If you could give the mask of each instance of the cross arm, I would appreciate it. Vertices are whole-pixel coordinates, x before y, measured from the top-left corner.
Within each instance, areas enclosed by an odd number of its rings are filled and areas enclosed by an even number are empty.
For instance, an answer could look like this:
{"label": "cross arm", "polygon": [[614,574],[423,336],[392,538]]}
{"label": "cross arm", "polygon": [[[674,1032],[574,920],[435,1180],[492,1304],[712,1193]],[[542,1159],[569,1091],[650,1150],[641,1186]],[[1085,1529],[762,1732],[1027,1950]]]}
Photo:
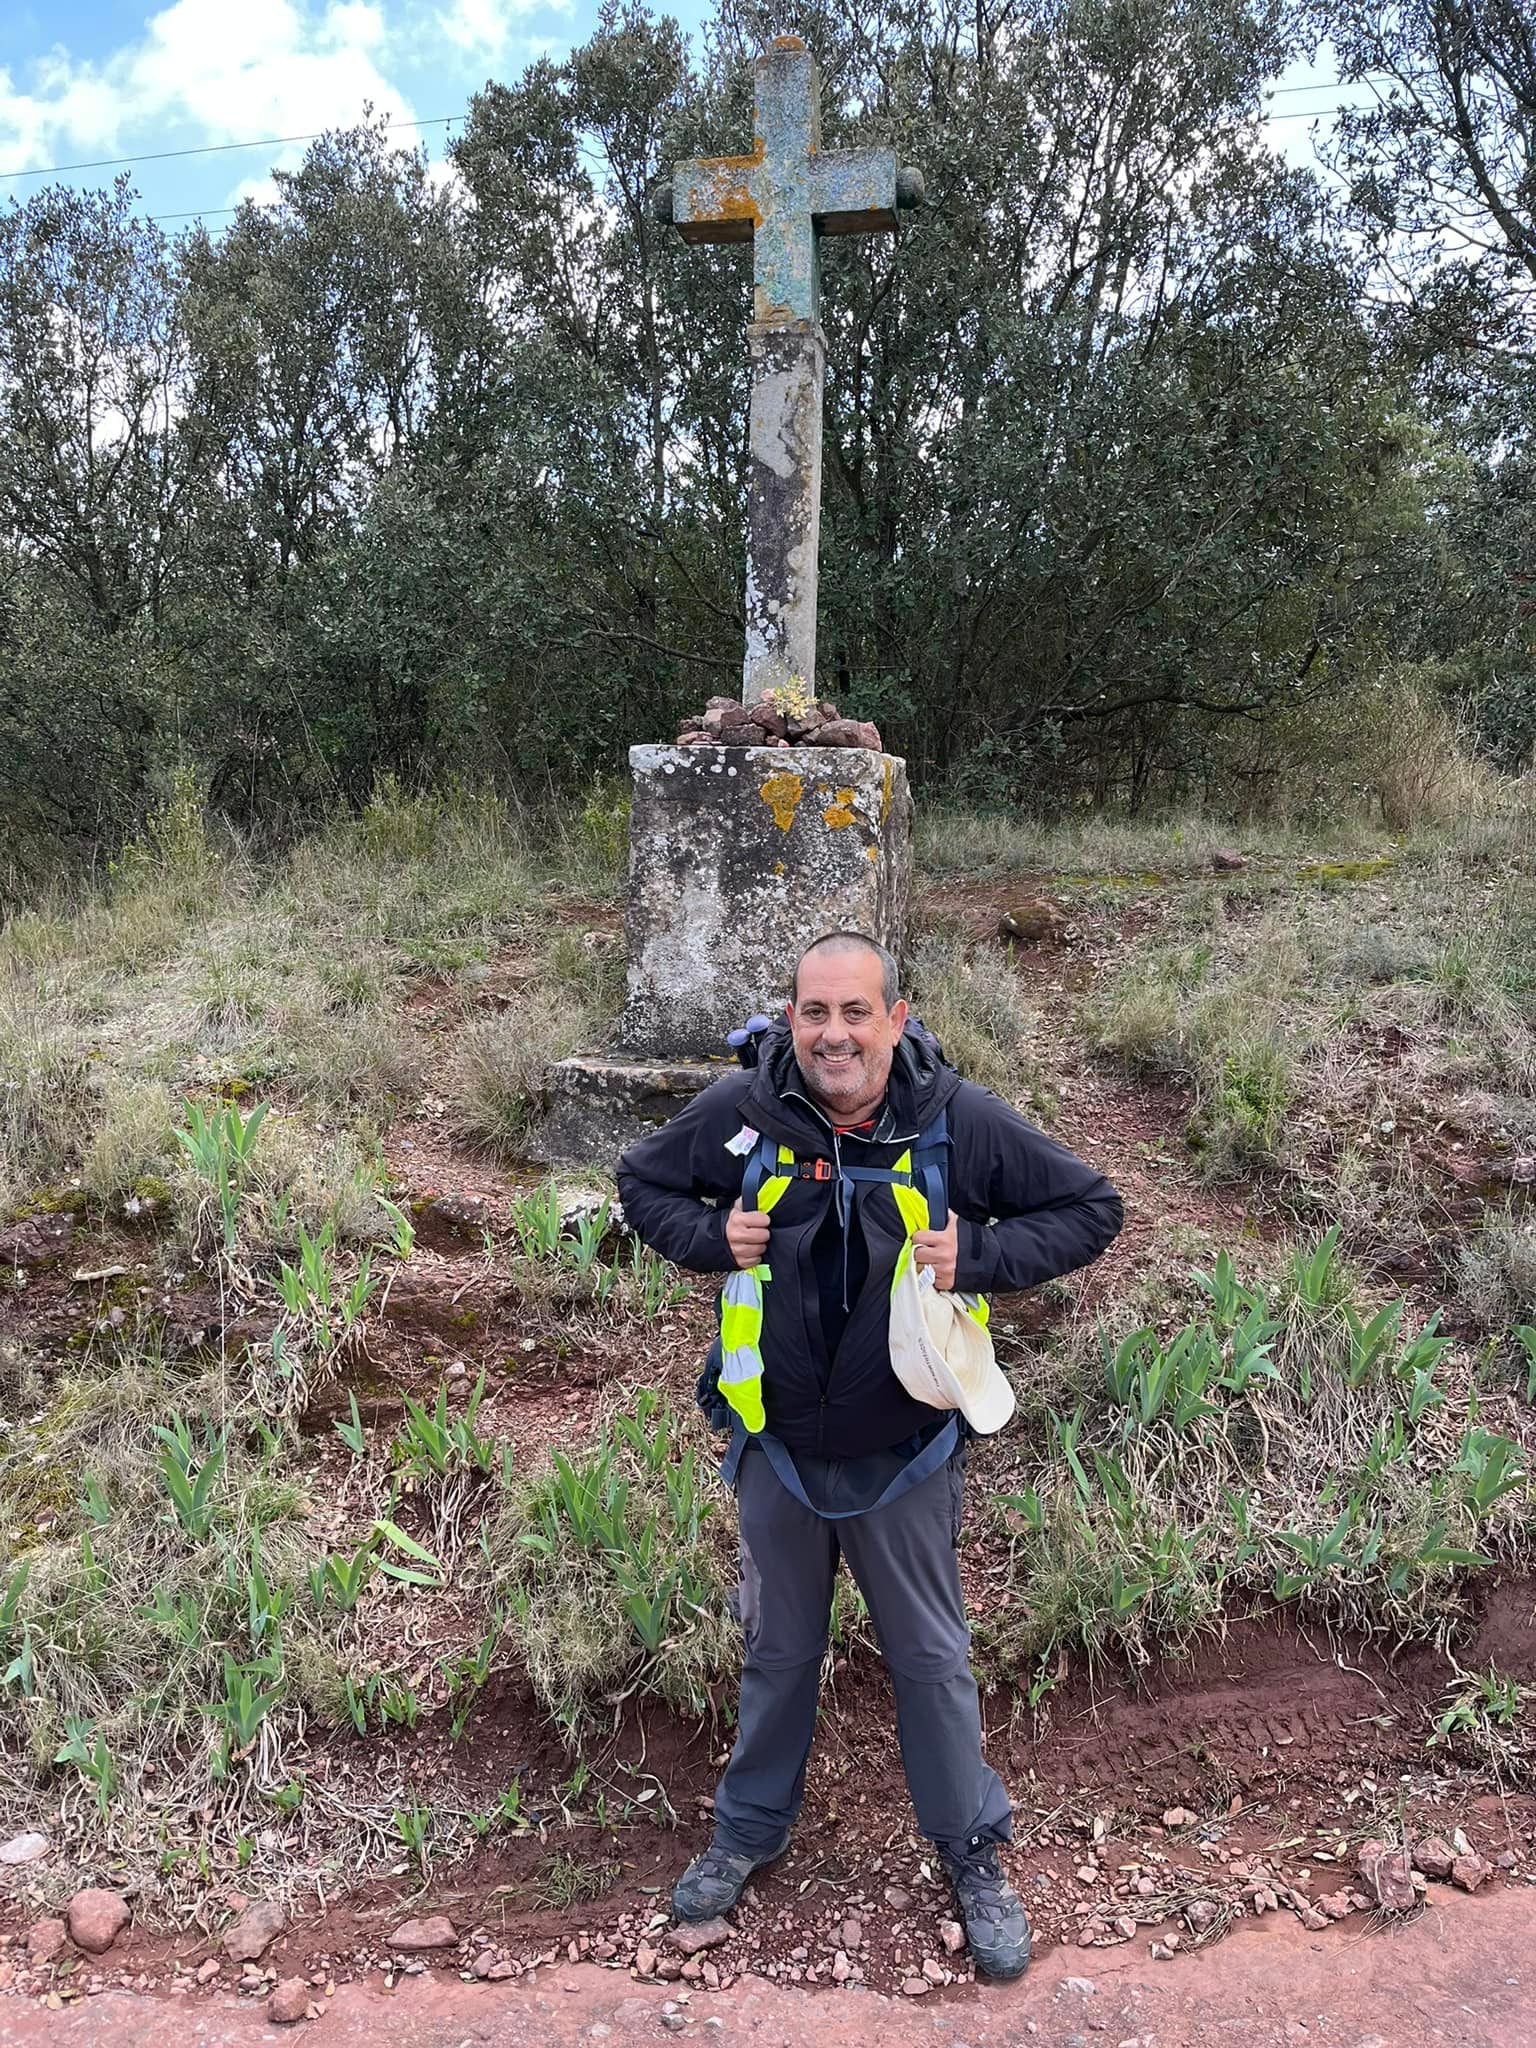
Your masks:
{"label": "cross arm", "polygon": [[823,234],[834,235],[893,231],[897,225],[898,185],[896,157],[892,148],[874,145],[811,155],[810,206],[818,227]]}
{"label": "cross arm", "polygon": [[761,163],[761,150],[748,155],[679,161],[675,166],[672,185],[657,197],[670,200],[670,211],[662,214],[676,226],[682,239],[689,243],[750,242],[763,215],[757,191],[757,176]]}

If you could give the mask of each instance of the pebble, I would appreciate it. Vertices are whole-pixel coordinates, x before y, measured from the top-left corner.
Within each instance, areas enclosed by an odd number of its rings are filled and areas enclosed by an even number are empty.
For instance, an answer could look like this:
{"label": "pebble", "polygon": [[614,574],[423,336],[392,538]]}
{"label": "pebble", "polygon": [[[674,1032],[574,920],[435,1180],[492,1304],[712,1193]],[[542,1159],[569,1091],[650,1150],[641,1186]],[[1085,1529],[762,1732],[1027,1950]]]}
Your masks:
{"label": "pebble", "polygon": [[90,1954],[103,1954],[110,1948],[131,1917],[127,1901],[117,1892],[93,1887],[80,1891],[70,1902],[67,1913],[69,1935],[76,1945]]}
{"label": "pebble", "polygon": [[947,1953],[953,1955],[959,1954],[966,1946],[966,1936],[963,1927],[951,1918],[939,1921],[937,1930],[942,1943]]}
{"label": "pebble", "polygon": [[885,1889],[885,1903],[894,1911],[901,1912],[907,1910],[912,1903],[910,1894],[900,1887],[892,1886]]}
{"label": "pebble", "polygon": [[197,1983],[205,1985],[218,1977],[221,1967],[219,1959],[215,1956],[209,1956],[200,1964],[196,1973]]}
{"label": "pebble", "polygon": [[46,1834],[36,1831],[28,1831],[16,1835],[0,1845],[0,1865],[22,1865],[38,1860],[47,1855],[51,1846],[50,1839]]}
{"label": "pebble", "polygon": [[54,1961],[68,1940],[68,1931],[63,1920],[53,1917],[39,1919],[27,1930],[26,1943],[29,1963],[36,1969]]}
{"label": "pebble", "polygon": [[304,1978],[291,1977],[279,1983],[269,1997],[266,2009],[268,2019],[275,2024],[295,2024],[309,2017],[311,2002],[311,1988]]}
{"label": "pebble", "polygon": [[862,1923],[856,1918],[850,1917],[843,1921],[840,1931],[842,1946],[845,1950],[853,1951],[859,1947],[863,1939]]}
{"label": "pebble", "polygon": [[458,1937],[452,1922],[444,1915],[435,1915],[420,1919],[411,1919],[400,1925],[389,1938],[389,1946],[397,1952],[409,1953],[439,1950],[456,1945]]}
{"label": "pebble", "polygon": [[[717,1916],[701,1922],[682,1922],[671,1928],[666,1938],[670,1944],[689,1957],[726,1943],[732,1938],[733,1930],[723,1918]],[[796,1950],[795,1955],[803,1960],[806,1951]]]}
{"label": "pebble", "polygon": [[920,1976],[905,1978],[900,1986],[903,1994],[909,1997],[920,1997],[926,1995],[932,1987],[926,1979]]}
{"label": "pebble", "polygon": [[241,1962],[258,1959],[286,1927],[286,1916],[280,1907],[271,1902],[259,1901],[247,1907],[225,1934],[223,1946],[231,1960]]}

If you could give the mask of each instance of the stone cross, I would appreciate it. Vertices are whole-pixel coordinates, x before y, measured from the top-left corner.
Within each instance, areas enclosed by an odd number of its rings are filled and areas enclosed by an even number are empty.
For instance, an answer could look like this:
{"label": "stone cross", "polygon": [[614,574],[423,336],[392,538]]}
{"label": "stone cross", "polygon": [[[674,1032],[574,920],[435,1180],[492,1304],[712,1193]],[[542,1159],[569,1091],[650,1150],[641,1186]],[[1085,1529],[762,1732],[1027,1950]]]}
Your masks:
{"label": "stone cross", "polygon": [[897,167],[894,151],[880,145],[824,153],[820,147],[819,91],[814,61],[798,37],[777,38],[755,65],[754,147],[750,154],[677,163],[673,184],[656,195],[657,212],[692,242],[752,242],[754,267],[753,319],[748,331],[752,374],[743,700],[750,704],[797,676],[814,697],[822,426],[825,344],[819,316],[818,236],[892,231],[899,209],[922,203],[921,174]]}

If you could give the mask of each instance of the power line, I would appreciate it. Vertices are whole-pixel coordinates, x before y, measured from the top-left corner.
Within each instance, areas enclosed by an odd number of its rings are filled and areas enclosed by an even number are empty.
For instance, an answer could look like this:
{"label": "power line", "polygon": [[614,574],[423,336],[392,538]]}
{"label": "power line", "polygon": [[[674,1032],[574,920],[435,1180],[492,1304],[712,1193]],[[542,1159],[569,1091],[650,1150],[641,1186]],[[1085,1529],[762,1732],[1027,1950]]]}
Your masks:
{"label": "power line", "polygon": [[[107,168],[129,167],[138,164],[260,148],[278,147],[321,138],[331,130],[214,145],[203,145],[125,157],[0,172],[0,180],[49,176]],[[399,129],[420,129],[437,125],[450,125],[460,115],[386,124]]]}

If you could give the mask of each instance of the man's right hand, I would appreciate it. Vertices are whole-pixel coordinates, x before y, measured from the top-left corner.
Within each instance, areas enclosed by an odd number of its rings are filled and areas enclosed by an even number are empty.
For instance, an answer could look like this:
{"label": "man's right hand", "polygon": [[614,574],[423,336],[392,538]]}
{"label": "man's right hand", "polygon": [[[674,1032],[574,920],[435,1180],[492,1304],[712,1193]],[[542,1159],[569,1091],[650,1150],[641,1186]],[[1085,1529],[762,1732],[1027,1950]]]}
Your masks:
{"label": "man's right hand", "polygon": [[739,1198],[728,1214],[725,1229],[728,1244],[734,1255],[738,1268],[749,1269],[765,1262],[768,1249],[770,1221],[768,1213],[756,1210],[747,1211]]}

